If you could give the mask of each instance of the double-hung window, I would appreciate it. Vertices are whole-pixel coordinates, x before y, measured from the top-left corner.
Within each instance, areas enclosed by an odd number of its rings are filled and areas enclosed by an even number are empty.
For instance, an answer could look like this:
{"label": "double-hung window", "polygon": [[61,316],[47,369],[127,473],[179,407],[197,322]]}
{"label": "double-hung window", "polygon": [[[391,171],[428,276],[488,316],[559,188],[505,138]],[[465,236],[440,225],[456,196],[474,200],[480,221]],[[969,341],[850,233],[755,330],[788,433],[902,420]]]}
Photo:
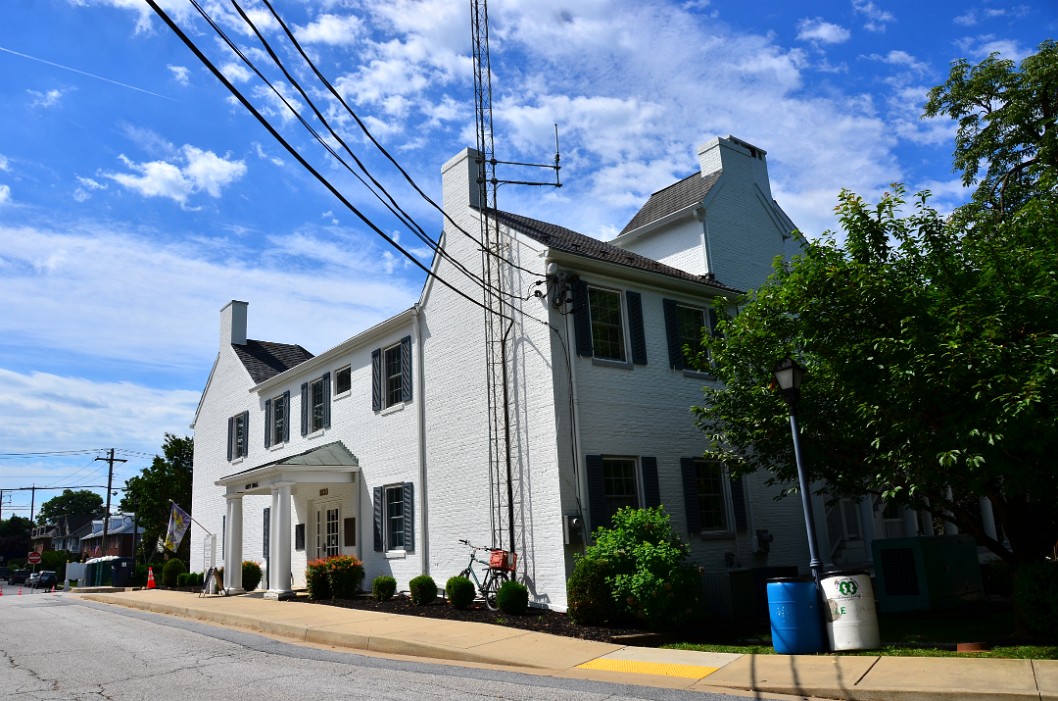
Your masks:
{"label": "double-hung window", "polygon": [[669,362],[672,369],[681,370],[688,367],[687,357],[685,347],[693,357],[702,351],[702,333],[711,333],[715,325],[715,314],[712,310],[683,304],[666,298],[663,302],[663,307],[669,351]]}
{"label": "double-hung window", "polygon": [[584,357],[590,357],[605,364],[633,365],[645,365],[647,361],[641,294],[632,290],[620,291],[590,284],[578,279],[573,285],[573,310],[577,355]]}
{"label": "double-hung window", "polygon": [[227,459],[230,461],[239,459],[245,457],[248,452],[248,434],[249,412],[245,411],[240,414],[233,416],[228,419]]}
{"label": "double-hung window", "polygon": [[289,418],[290,392],[286,391],[282,394],[267,400],[265,404],[265,448],[289,442]]}
{"label": "double-hung window", "polygon": [[586,462],[591,530],[600,526],[610,527],[613,515],[623,507],[637,508],[657,506],[661,504],[656,457],[650,457],[587,455]]}
{"label": "double-hung window", "polygon": [[335,385],[334,392],[337,397],[351,391],[351,367],[347,365],[337,370],[335,374]]}
{"label": "double-hung window", "polygon": [[730,479],[723,463],[699,458],[681,458],[681,464],[684,492],[684,502],[689,533],[693,535],[700,534],[729,534],[735,531],[743,532],[748,528],[743,484],[741,479]]}
{"label": "double-hung window", "polygon": [[375,412],[412,401],[412,363],[411,336],[406,336],[397,343],[387,347],[375,349],[372,353],[372,405]]}
{"label": "double-hung window", "polygon": [[373,491],[374,523],[374,551],[379,552],[405,552],[414,550],[413,483],[407,482],[376,487]]}
{"label": "double-hung window", "polygon": [[330,374],[329,372],[309,382],[303,383],[301,389],[301,435],[306,435],[330,428]]}
{"label": "double-hung window", "polygon": [[621,296],[617,291],[593,287],[589,287],[588,292],[592,340],[595,358],[625,362],[626,355]]}

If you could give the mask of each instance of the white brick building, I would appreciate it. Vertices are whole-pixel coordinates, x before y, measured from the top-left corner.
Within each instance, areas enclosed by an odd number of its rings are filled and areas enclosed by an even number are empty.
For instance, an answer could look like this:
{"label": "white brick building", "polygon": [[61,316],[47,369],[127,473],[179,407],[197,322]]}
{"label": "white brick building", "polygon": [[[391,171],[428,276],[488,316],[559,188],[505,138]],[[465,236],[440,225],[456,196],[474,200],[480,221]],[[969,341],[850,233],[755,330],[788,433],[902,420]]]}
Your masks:
{"label": "white brick building", "polygon": [[[502,244],[506,321],[503,328],[509,439],[501,461],[490,461],[484,311],[470,300],[482,300],[482,287],[458,268],[481,272],[480,204],[474,151],[466,150],[443,166],[445,225],[442,247],[417,305],[315,357],[298,346],[248,340],[247,304],[233,301],[221,313],[220,349],[196,415],[193,514],[200,523],[224,539],[225,586],[241,589],[240,560],[267,561],[269,596],[282,597],[303,583],[306,562],[331,554],[355,554],[364,561],[367,580],[391,573],[402,589],[413,576],[430,573],[440,586],[467,563],[461,539],[513,549],[520,555],[516,577],[528,586],[533,603],[565,609],[567,576],[590,528],[605,524],[617,506],[663,504],[707,574],[706,585],[718,610],[731,610],[730,573],[786,566],[806,570],[808,555],[799,500],[779,500],[763,475],[731,481],[718,466],[699,459],[705,445],[689,411],[711,377],[686,370],[680,348],[708,323],[714,298],[732,305],[741,291],[762,283],[775,256],[792,254],[792,224],[771,197],[764,152],[732,137],[714,140],[700,150],[701,171],[655,194],[613,243],[606,243],[555,225],[502,212],[487,212]],[[208,567],[200,526],[192,527],[193,571]]]}

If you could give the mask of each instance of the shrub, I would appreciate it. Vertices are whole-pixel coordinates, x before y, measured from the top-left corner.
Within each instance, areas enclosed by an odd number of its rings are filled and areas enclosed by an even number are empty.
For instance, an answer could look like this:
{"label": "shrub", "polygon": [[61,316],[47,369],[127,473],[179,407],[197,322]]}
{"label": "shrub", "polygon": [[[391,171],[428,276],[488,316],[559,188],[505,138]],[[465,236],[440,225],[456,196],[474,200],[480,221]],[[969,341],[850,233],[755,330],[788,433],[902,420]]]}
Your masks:
{"label": "shrub", "polygon": [[435,582],[431,576],[423,574],[413,578],[409,583],[409,588],[412,601],[417,605],[427,605],[433,603],[437,596],[437,588]]}
{"label": "shrub", "polygon": [[574,569],[567,583],[568,606],[567,613],[571,621],[579,625],[594,626],[614,625],[619,623],[622,614],[613,597],[612,589],[607,580],[610,570],[609,561],[582,556],[576,559]]}
{"label": "shrub", "polygon": [[177,575],[176,580],[176,587],[187,587],[188,583],[189,573],[183,572]]}
{"label": "shrub", "polygon": [[452,605],[458,609],[467,609],[473,601],[475,596],[475,586],[468,578],[456,575],[447,580],[445,589],[448,597]]}
{"label": "shrub", "polygon": [[1058,562],[1048,560],[1022,565],[1017,569],[1014,581],[1014,598],[1015,608],[1020,624],[1042,642],[1055,642],[1058,638]]}
{"label": "shrub", "polygon": [[242,580],[243,588],[248,591],[256,590],[262,578],[262,570],[259,564],[253,561],[244,561],[242,564]]}
{"label": "shrub", "polygon": [[515,615],[520,615],[525,613],[528,608],[528,588],[523,584],[513,580],[508,580],[501,585],[497,592],[496,600],[498,608],[505,613]]}
{"label": "shrub", "polygon": [[396,578],[386,575],[380,575],[373,580],[372,585],[372,595],[375,600],[380,601],[388,600],[393,597],[396,591]]}
{"label": "shrub", "polygon": [[177,578],[181,573],[185,573],[187,570],[183,561],[178,558],[172,558],[164,563],[162,574],[162,583],[166,586],[172,587],[177,585]]}
{"label": "shrub", "polygon": [[322,559],[318,559],[309,562],[306,569],[306,578],[309,597],[316,600],[331,599],[332,595],[327,574],[326,561]]}
{"label": "shrub", "polygon": [[[569,587],[571,618],[580,622],[573,612],[584,603],[589,618],[600,615],[612,624],[629,617],[655,629],[669,627],[698,614],[700,583],[697,570],[687,562],[689,550],[671,526],[666,512],[661,506],[644,509],[622,508],[614,515],[612,528],[599,527],[593,534],[594,542],[578,560],[574,573],[576,577],[578,567],[590,567],[594,570],[581,570],[582,580]],[[607,611],[601,600],[600,576],[608,587],[613,608]],[[590,595],[592,602],[574,601],[574,592]],[[581,565],[584,560],[594,561],[593,565]],[[594,606],[603,610],[589,611]]]}
{"label": "shrub", "polygon": [[357,557],[340,555],[330,557],[325,560],[328,579],[332,598],[347,599],[355,597],[360,591],[364,576],[364,571],[362,563]]}

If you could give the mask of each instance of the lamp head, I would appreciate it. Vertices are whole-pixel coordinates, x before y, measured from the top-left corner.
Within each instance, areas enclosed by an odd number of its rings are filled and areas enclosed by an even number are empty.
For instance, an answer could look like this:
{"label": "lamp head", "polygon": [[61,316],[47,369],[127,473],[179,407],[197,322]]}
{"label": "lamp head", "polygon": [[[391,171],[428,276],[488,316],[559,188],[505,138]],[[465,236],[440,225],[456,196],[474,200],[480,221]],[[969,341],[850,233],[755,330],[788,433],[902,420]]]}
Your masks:
{"label": "lamp head", "polygon": [[804,369],[799,365],[790,357],[785,357],[775,368],[773,372],[778,385],[784,398],[789,404],[793,405],[799,397],[800,389],[804,374]]}

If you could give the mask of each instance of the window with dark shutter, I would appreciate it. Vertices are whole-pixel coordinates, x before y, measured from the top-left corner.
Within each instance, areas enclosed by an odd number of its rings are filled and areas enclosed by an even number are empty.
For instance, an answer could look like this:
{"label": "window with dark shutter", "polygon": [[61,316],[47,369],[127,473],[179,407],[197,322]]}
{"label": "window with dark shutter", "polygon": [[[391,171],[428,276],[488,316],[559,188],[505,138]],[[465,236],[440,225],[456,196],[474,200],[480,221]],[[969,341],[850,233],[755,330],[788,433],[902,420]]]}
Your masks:
{"label": "window with dark shutter", "polygon": [[266,449],[272,446],[272,437],[273,403],[271,399],[265,400],[264,444]]}
{"label": "window with dark shutter", "polygon": [[309,387],[308,383],[301,384],[301,435],[306,436],[309,432],[309,418],[310,410]]}
{"label": "window with dark shutter", "polygon": [[373,411],[380,411],[382,408],[382,366],[381,349],[374,349],[371,354],[372,368],[372,405]]}
{"label": "window with dark shutter", "polygon": [[643,456],[640,461],[643,489],[643,498],[644,506],[649,508],[661,506],[660,489],[658,475],[657,461],[655,457]]}
{"label": "window with dark shutter", "polygon": [[400,341],[401,353],[402,377],[402,392],[401,401],[408,402],[412,400],[412,392],[413,370],[411,336],[406,336]]}
{"label": "window with dark shutter", "polygon": [[632,362],[638,365],[647,365],[647,353],[642,309],[641,294],[633,291],[626,291],[625,296],[628,307],[628,317],[631,346]]}
{"label": "window with dark shutter", "polygon": [[414,504],[413,485],[410,481],[403,484],[403,535],[404,549],[409,552],[414,551]]}
{"label": "window with dark shutter", "polygon": [[373,490],[373,550],[376,552],[382,552],[384,547],[383,531],[384,523],[383,487],[375,487]]}

